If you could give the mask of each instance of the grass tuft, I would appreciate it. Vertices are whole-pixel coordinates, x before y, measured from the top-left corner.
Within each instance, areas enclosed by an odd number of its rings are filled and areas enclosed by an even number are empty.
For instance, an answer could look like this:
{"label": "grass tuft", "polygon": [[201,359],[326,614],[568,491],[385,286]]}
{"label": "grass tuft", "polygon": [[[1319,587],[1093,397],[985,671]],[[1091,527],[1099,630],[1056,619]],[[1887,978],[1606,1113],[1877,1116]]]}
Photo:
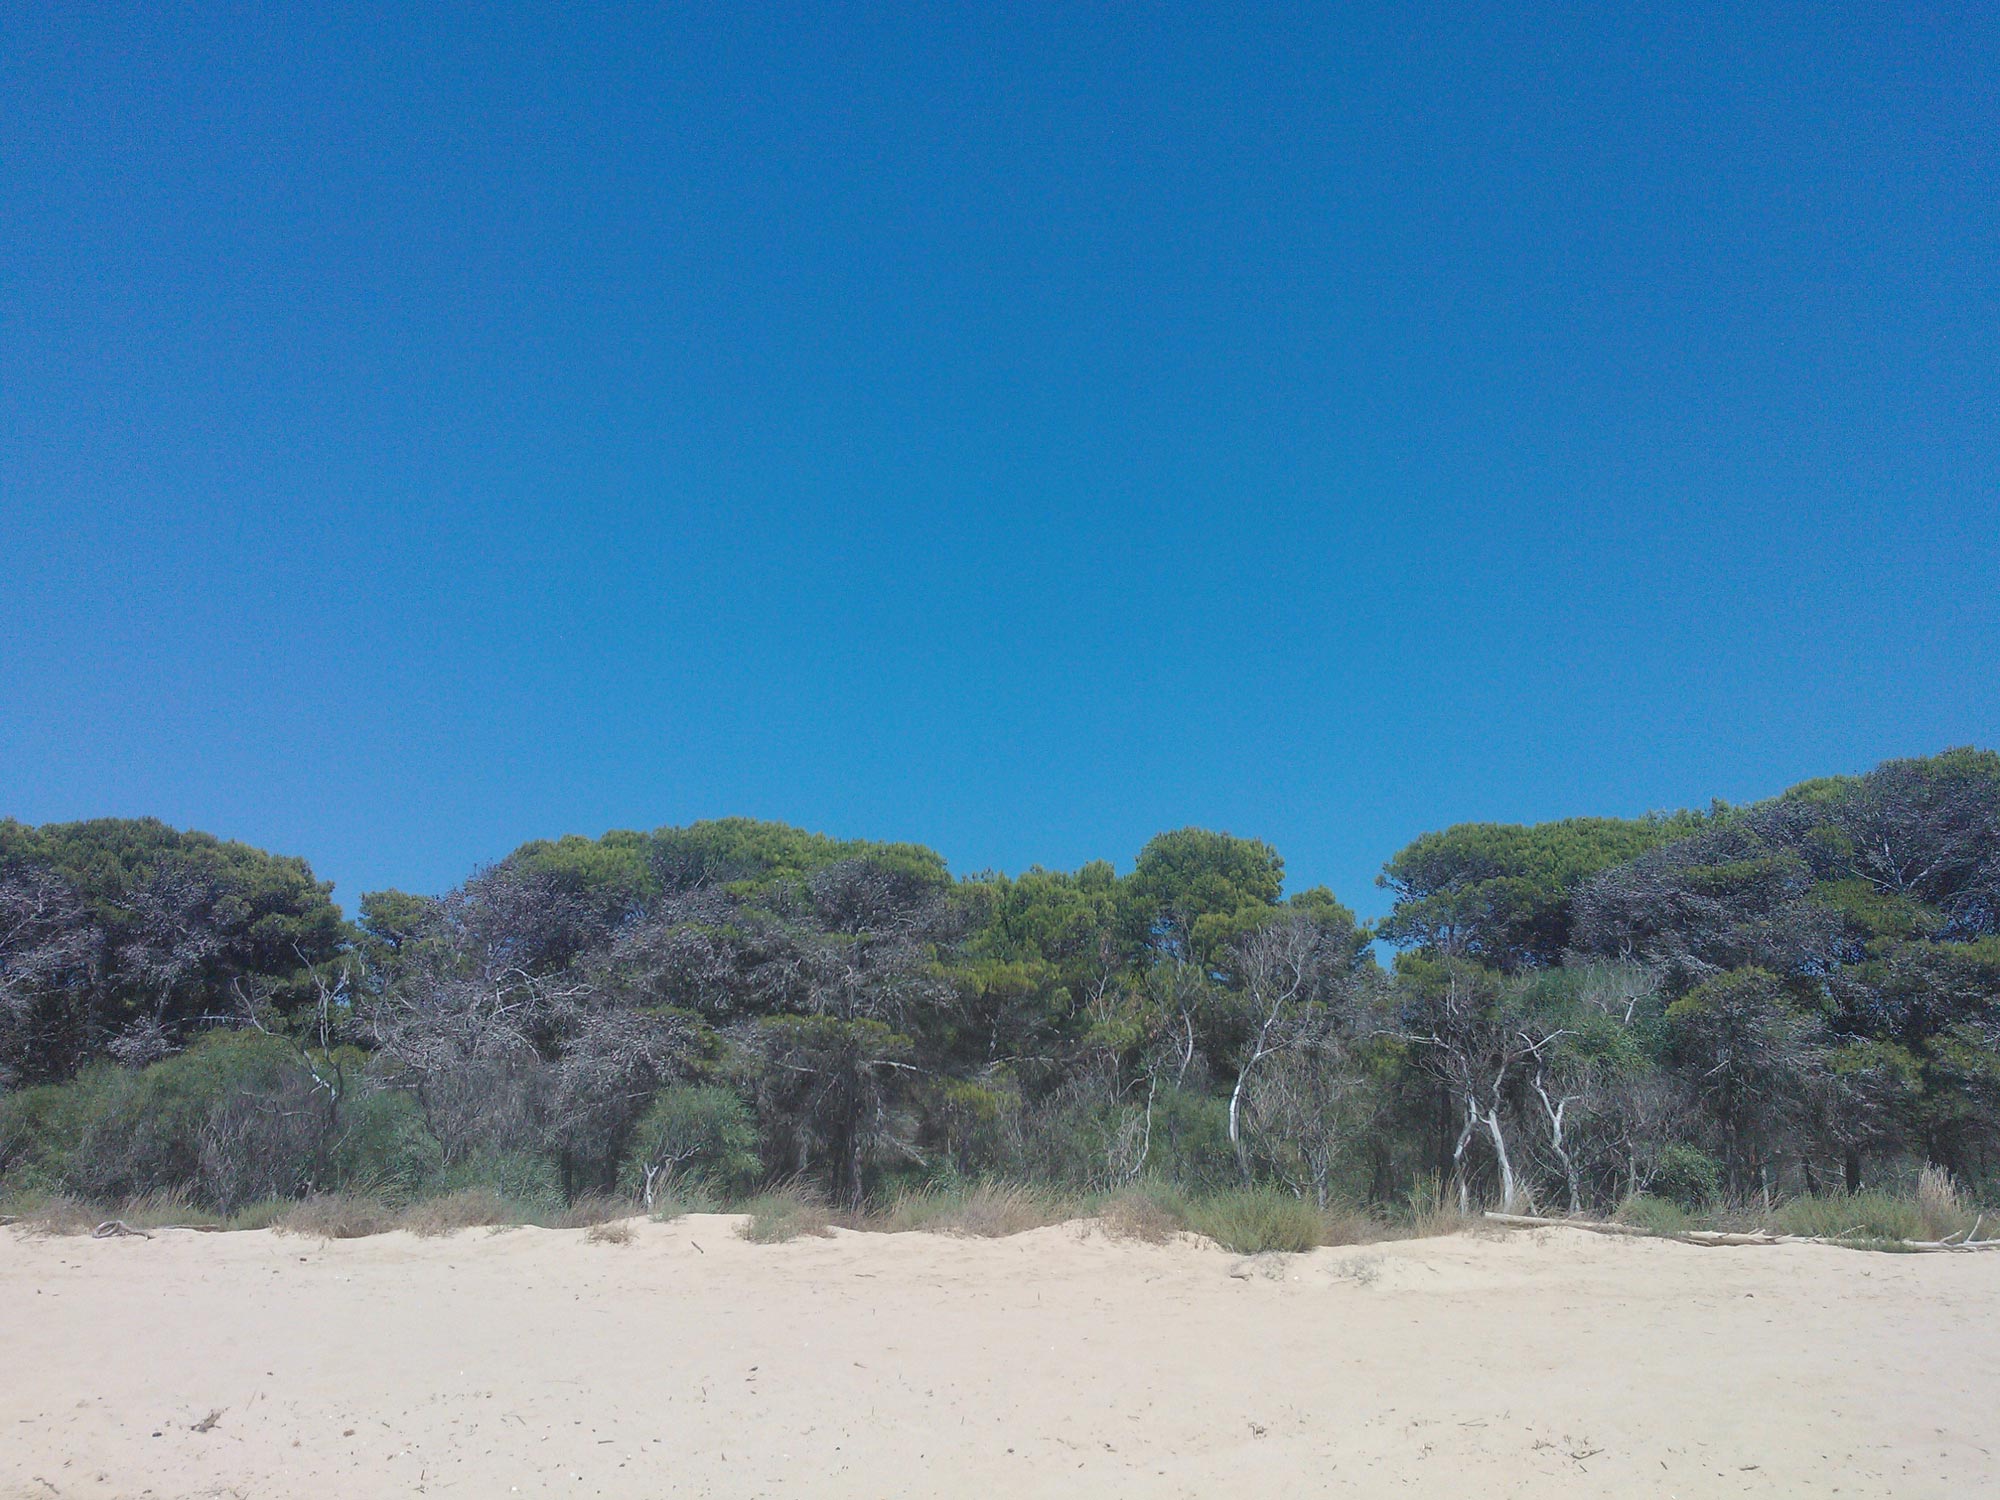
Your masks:
{"label": "grass tuft", "polygon": [[1049,1191],[1021,1184],[984,1181],[968,1186],[933,1186],[901,1192],[873,1226],[887,1232],[917,1231],[985,1238],[1004,1237],[1060,1221],[1069,1215],[1071,1206]]}
{"label": "grass tuft", "polygon": [[1662,1234],[1678,1233],[1694,1227],[1694,1219],[1680,1204],[1669,1199],[1640,1193],[1629,1198],[1617,1208],[1613,1216],[1614,1222]]}
{"label": "grass tuft", "polygon": [[328,1194],[305,1199],[289,1205],[269,1225],[279,1232],[330,1240],[366,1237],[387,1232],[397,1227],[397,1213],[379,1200],[354,1195]]}
{"label": "grass tuft", "polygon": [[691,1213],[718,1213],[726,1210],[725,1200],[705,1181],[695,1176],[678,1177],[656,1195],[650,1217],[659,1222],[671,1222]]}
{"label": "grass tuft", "polygon": [[78,1199],[64,1194],[37,1192],[24,1192],[10,1195],[0,1205],[0,1218],[27,1233],[45,1235],[71,1235],[86,1234],[106,1217]]}
{"label": "grass tuft", "polygon": [[780,1243],[803,1237],[828,1237],[831,1233],[831,1216],[823,1200],[807,1185],[794,1182],[779,1185],[748,1201],[742,1209],[750,1216],[738,1231],[739,1237],[758,1243]]}
{"label": "grass tuft", "polygon": [[634,1203],[628,1198],[600,1195],[579,1199],[561,1212],[554,1220],[553,1227],[564,1229],[592,1229],[635,1216]]}
{"label": "grass tuft", "polygon": [[1101,1201],[1097,1210],[1098,1221],[1112,1238],[1135,1240],[1151,1244],[1164,1244],[1189,1226],[1189,1199],[1184,1192],[1165,1182],[1144,1181],[1116,1191]]}
{"label": "grass tuft", "polygon": [[1903,1240],[1923,1237],[1922,1217],[1913,1202],[1873,1190],[1851,1195],[1807,1195],[1779,1205],[1771,1216],[1771,1226],[1783,1234],[1840,1239],[1858,1238]]}
{"label": "grass tuft", "polygon": [[414,1203],[404,1209],[394,1226],[424,1237],[444,1236],[468,1228],[516,1225],[528,1222],[531,1217],[517,1204],[488,1188],[468,1188]]}
{"label": "grass tuft", "polygon": [[1268,1188],[1250,1188],[1224,1192],[1191,1201],[1189,1228],[1231,1251],[1248,1255],[1270,1251],[1296,1253],[1312,1250],[1324,1242],[1325,1225],[1315,1205],[1286,1192]]}

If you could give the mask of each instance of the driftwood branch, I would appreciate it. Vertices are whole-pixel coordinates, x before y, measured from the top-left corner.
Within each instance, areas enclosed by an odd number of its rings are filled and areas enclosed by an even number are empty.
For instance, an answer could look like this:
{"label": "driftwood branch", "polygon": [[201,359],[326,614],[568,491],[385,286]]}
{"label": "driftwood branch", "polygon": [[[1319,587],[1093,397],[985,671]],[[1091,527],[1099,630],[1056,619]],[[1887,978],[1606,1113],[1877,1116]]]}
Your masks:
{"label": "driftwood branch", "polygon": [[[1838,1237],[1780,1235],[1761,1232],[1698,1231],[1659,1231],[1603,1221],[1529,1216],[1488,1211],[1483,1216],[1486,1220],[1512,1227],[1545,1228],[1566,1228],[1621,1237],[1670,1239],[1678,1242],[1712,1247],[1805,1244],[1854,1245],[1855,1241]],[[1965,1237],[1926,1242],[1901,1240],[1881,1242],[1898,1251],[1948,1253],[2000,1249],[2000,1239],[1973,1240],[1968,1233]]]}

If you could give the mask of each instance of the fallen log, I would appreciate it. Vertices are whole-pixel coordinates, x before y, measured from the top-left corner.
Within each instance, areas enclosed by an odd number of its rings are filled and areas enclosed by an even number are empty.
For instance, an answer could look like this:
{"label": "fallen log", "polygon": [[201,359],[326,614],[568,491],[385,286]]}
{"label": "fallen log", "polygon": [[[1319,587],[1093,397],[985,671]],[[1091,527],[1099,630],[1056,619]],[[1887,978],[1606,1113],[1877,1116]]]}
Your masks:
{"label": "fallen log", "polygon": [[1969,1237],[1936,1241],[1862,1240],[1846,1237],[1803,1236],[1772,1234],[1760,1231],[1742,1232],[1697,1230],[1661,1231],[1603,1221],[1518,1215],[1487,1211],[1484,1219],[1512,1227],[1541,1228],[1567,1228],[1622,1237],[1657,1238],[1710,1247],[1761,1246],[1788,1244],[1818,1244],[1854,1247],[1857,1243],[1878,1245],[1891,1251],[1913,1253],[1943,1253],[1972,1252],[2000,1248],[2000,1239],[1974,1240]]}

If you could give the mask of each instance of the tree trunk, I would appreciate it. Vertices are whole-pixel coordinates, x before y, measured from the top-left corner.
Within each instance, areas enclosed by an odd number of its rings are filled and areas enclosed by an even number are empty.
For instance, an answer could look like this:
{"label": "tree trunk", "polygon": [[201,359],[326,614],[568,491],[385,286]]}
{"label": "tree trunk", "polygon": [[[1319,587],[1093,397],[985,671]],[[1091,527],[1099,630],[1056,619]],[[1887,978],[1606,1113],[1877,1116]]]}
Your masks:
{"label": "tree trunk", "polygon": [[1485,1113],[1484,1123],[1495,1152],[1502,1182],[1502,1196],[1503,1212],[1515,1212],[1517,1204],[1517,1183],[1498,1117],[1497,1105]]}

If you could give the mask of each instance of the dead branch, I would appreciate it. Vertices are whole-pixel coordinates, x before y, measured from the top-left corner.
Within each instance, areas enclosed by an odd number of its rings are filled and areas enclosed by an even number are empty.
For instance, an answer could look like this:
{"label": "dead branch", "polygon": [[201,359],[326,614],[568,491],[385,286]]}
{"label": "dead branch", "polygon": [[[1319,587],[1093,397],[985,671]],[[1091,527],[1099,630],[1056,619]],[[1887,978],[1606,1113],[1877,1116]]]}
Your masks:
{"label": "dead branch", "polygon": [[[1782,1235],[1762,1232],[1737,1232],[1697,1230],[1661,1231],[1603,1221],[1529,1216],[1486,1211],[1484,1219],[1512,1227],[1543,1228],[1567,1228],[1621,1237],[1658,1238],[1705,1246],[1761,1246],[1785,1244],[1816,1244],[1853,1246],[1856,1241],[1837,1237]],[[1902,1240],[1881,1242],[1898,1251],[1949,1253],[2000,1248],[2000,1239],[1973,1240],[1968,1237],[1927,1242]]]}

